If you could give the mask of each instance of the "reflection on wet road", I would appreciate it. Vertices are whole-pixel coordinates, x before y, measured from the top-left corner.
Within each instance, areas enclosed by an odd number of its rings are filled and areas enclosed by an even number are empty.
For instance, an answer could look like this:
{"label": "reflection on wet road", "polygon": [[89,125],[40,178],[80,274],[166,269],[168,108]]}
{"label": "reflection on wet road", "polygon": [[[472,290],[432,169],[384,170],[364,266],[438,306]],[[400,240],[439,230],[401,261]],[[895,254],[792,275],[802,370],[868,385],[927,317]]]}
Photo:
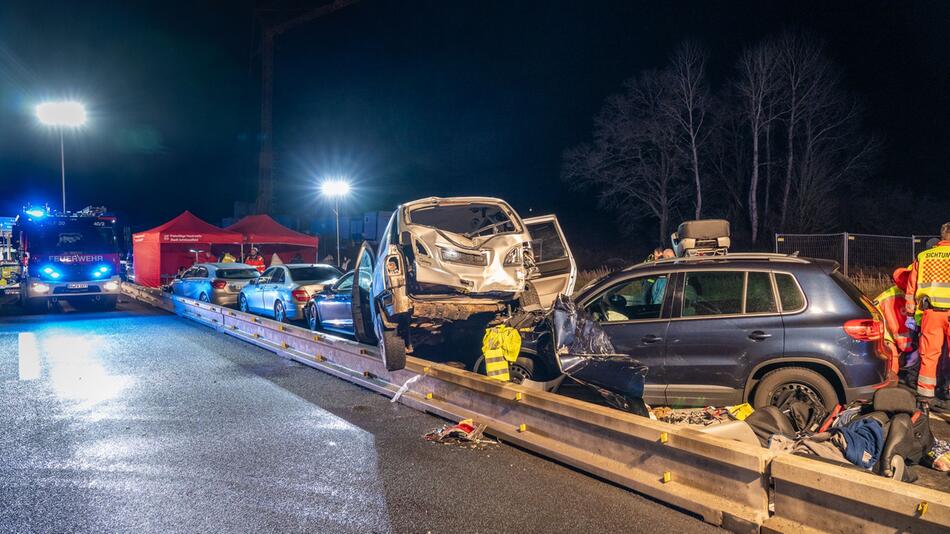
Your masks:
{"label": "reflection on wet road", "polygon": [[0,512],[0,531],[218,531],[303,530],[331,532],[400,532],[653,530],[657,525],[691,531],[710,528],[695,519],[631,493],[508,446],[478,451],[430,444],[420,437],[443,421],[396,404],[357,387],[177,317],[125,302],[118,312],[0,317]]}

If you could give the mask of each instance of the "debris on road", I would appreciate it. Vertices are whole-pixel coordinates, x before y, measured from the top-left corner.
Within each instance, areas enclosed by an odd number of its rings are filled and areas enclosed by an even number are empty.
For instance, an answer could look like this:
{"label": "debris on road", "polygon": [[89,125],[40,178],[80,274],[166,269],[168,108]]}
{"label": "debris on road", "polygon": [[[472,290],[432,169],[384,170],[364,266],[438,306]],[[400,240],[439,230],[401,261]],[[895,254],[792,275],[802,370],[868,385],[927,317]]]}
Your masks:
{"label": "debris on road", "polygon": [[477,424],[471,419],[465,419],[454,425],[445,425],[426,434],[424,437],[427,441],[443,444],[463,445],[469,448],[483,448],[486,446],[499,444],[498,441],[484,436],[484,432],[487,427],[485,424]]}

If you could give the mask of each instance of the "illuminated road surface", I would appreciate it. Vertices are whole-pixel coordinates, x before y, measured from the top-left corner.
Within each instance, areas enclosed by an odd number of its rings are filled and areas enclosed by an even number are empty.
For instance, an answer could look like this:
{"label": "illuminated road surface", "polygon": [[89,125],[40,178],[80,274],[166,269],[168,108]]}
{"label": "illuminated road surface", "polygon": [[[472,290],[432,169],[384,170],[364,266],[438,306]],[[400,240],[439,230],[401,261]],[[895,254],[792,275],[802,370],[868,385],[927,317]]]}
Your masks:
{"label": "illuminated road surface", "polygon": [[693,532],[711,528],[696,519],[619,488],[509,446],[475,450],[426,443],[421,436],[444,421],[389,402],[385,398],[178,317],[124,302],[118,312],[0,317],[0,531],[182,531],[461,532],[658,531]]}

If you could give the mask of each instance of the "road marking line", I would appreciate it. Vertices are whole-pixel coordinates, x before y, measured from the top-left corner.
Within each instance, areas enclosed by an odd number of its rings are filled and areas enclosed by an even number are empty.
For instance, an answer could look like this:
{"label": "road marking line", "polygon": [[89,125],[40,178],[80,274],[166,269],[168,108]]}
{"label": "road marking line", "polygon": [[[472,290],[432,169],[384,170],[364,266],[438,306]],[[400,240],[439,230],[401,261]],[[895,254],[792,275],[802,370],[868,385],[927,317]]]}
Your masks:
{"label": "road marking line", "polygon": [[38,344],[35,334],[30,332],[20,332],[18,338],[19,380],[35,380],[40,378],[41,368]]}

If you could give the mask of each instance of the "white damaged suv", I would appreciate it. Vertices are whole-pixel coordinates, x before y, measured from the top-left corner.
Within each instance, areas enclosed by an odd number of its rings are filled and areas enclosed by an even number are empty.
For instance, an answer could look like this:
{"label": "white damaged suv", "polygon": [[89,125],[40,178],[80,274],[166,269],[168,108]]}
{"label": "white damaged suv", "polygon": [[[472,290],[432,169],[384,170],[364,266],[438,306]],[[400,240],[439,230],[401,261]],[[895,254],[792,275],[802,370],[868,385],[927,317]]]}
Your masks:
{"label": "white damaged suv", "polygon": [[406,351],[412,347],[413,332],[434,332],[447,322],[464,321],[475,315],[494,317],[506,316],[521,307],[549,307],[559,293],[572,293],[576,275],[576,265],[557,220],[553,215],[523,219],[503,200],[486,197],[429,197],[400,205],[394,212],[376,251],[364,242],[355,265],[357,282],[354,286],[352,303],[356,336],[363,342],[377,342],[388,370],[404,368]]}

